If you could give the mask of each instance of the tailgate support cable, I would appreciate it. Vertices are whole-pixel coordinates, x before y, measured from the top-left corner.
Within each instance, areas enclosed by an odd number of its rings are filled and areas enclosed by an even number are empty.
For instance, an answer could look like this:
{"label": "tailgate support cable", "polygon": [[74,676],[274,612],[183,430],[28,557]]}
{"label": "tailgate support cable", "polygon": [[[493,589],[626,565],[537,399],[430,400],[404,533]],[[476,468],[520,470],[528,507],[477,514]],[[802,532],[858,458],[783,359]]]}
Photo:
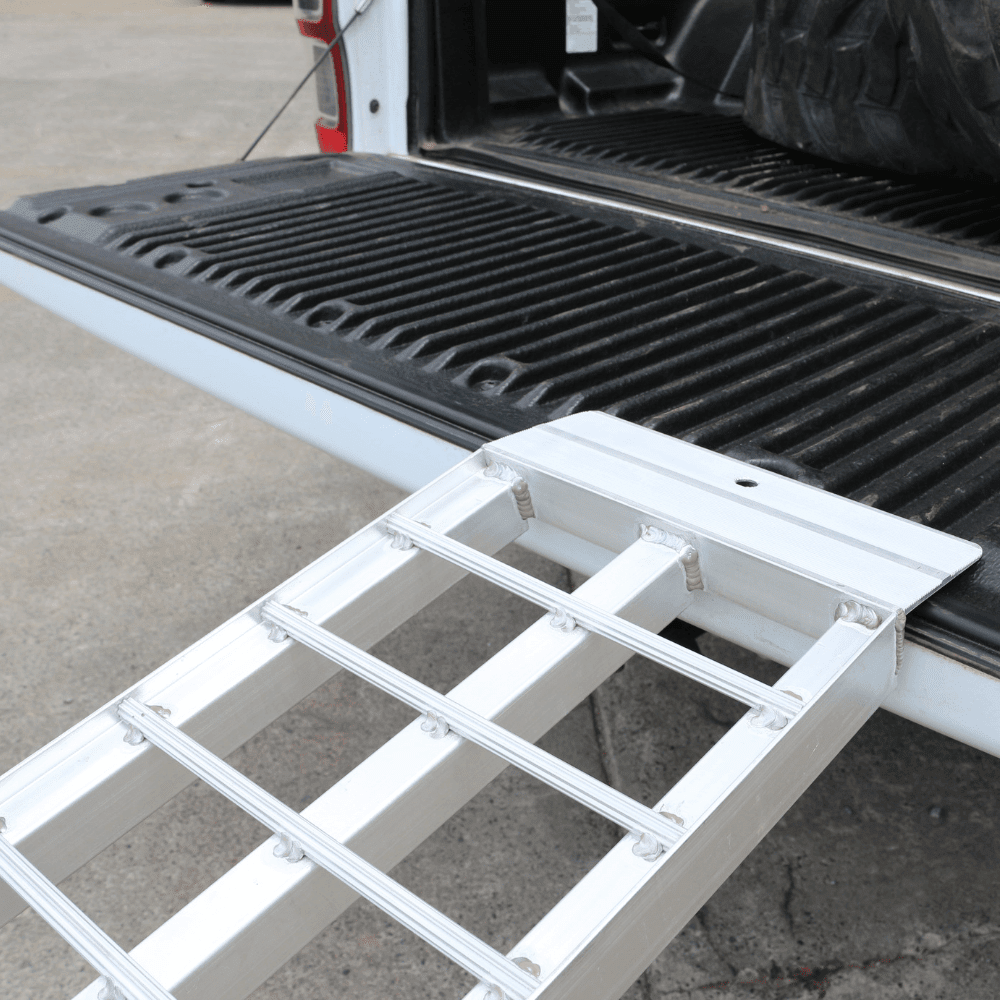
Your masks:
{"label": "tailgate support cable", "polygon": [[244,162],[250,154],[290,104],[305,84],[322,64],[347,31],[361,15],[365,13],[371,5],[374,0],[359,0],[355,7],[354,13],[343,28],[332,40],[289,96],[281,107],[251,144],[239,161]]}

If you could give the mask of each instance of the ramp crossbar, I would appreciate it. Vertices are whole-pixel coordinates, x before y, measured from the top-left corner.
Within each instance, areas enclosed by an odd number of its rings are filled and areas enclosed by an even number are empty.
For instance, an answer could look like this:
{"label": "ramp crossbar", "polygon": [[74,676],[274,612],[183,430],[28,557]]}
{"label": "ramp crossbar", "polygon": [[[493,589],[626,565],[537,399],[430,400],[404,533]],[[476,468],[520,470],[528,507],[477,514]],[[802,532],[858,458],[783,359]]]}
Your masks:
{"label": "ramp crossbar", "polygon": [[765,706],[787,717],[793,717],[802,707],[801,701],[757,681],[735,670],[605,612],[497,560],[451,539],[409,518],[393,514],[385,522],[387,529],[403,540],[402,544],[411,543],[557,614],[569,614],[575,623],[750,707]]}
{"label": "ramp crossbar", "polygon": [[288,859],[301,860],[301,852],[433,946],[489,987],[498,987],[513,1000],[524,1000],[538,984],[533,977],[340,843],[160,717],[156,711],[129,697],[119,708],[120,717],[148,740],[271,830],[288,839]]}
{"label": "ramp crossbar", "polygon": [[0,819],[0,874],[45,921],[105,978],[102,990],[104,1000],[173,1000],[173,996],[115,942],[4,837],[5,823]]}
{"label": "ramp crossbar", "polygon": [[[305,619],[293,610],[270,601],[262,608],[262,619],[280,626],[287,635],[328,657],[365,680],[429,716],[426,729],[439,738],[451,730],[625,828],[641,839],[645,834],[644,846],[654,854],[678,840],[682,832],[678,825],[609,786],[480,716],[405,674]],[[653,837],[658,846],[648,841]]]}

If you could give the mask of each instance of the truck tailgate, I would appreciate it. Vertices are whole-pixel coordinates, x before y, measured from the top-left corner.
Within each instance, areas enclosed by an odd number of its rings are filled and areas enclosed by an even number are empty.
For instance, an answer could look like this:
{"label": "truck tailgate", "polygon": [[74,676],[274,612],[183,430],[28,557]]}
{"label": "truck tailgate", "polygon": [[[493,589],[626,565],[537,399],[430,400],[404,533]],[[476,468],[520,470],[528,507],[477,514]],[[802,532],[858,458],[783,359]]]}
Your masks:
{"label": "truck tailgate", "polygon": [[599,409],[980,543],[984,559],[910,617],[908,637],[1000,677],[1000,446],[996,428],[1000,418],[1000,326],[993,301],[824,258],[612,204],[440,169],[397,158],[347,155],[239,164],[103,187],[56,192],[22,199],[0,217],[0,249],[98,289],[463,449],[581,409]]}

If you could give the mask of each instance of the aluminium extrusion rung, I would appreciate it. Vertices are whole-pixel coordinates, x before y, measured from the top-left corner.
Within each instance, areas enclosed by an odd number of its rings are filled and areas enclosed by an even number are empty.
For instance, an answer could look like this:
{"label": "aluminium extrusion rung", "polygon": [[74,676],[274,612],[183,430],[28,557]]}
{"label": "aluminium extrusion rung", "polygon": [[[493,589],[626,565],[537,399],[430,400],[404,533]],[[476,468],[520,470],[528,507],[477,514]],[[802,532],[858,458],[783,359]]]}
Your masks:
{"label": "aluminium extrusion rung", "polygon": [[440,727],[444,726],[505,760],[637,835],[636,853],[652,861],[664,848],[678,841],[682,831],[679,825],[620,792],[469,710],[453,699],[440,695],[425,685],[305,619],[299,613],[269,600],[261,610],[263,624],[273,623],[289,636],[327,657],[420,712],[433,714],[439,735],[447,735]]}
{"label": "aluminium extrusion rung", "polygon": [[149,741],[275,833],[285,836],[308,857],[468,971],[491,988],[497,987],[513,1000],[524,1000],[539,985],[534,977],[406,889],[251,781],[134,698],[126,698],[119,708],[119,716]]}
{"label": "aluminium extrusion rung", "polygon": [[474,549],[446,537],[423,524],[394,513],[385,520],[387,530],[402,539],[402,546],[410,543],[449,561],[553,612],[569,614],[578,625],[614,641],[656,662],[753,708],[763,706],[781,714],[784,719],[793,717],[803,708],[801,699],[774,689],[735,670],[592,606]]}
{"label": "aluminium extrusion rung", "polygon": [[173,996],[101,929],[5,838],[5,822],[0,818],[0,876],[11,885],[36,912],[93,967],[105,978],[104,995],[107,1000],[174,1000]]}

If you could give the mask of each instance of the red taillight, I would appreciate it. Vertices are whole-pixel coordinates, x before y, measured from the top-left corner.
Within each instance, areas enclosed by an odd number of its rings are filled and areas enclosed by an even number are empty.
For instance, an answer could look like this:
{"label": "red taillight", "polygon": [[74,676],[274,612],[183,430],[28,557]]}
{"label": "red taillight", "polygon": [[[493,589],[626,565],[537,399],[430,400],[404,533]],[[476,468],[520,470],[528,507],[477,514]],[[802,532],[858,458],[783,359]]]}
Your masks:
{"label": "red taillight", "polygon": [[[338,44],[330,52],[330,66],[320,66],[316,73],[317,98],[322,117],[317,120],[315,126],[320,151],[334,153],[345,152],[349,145],[348,119],[346,85],[341,48]],[[322,13],[317,20],[297,18],[300,34],[328,46],[335,36],[331,1],[327,0],[322,5]],[[301,1],[298,8],[304,12]]]}
{"label": "red taillight", "polygon": [[337,153],[346,152],[348,147],[348,139],[346,126],[339,126],[332,127],[320,117],[315,124],[315,128],[320,151],[326,153]]}

